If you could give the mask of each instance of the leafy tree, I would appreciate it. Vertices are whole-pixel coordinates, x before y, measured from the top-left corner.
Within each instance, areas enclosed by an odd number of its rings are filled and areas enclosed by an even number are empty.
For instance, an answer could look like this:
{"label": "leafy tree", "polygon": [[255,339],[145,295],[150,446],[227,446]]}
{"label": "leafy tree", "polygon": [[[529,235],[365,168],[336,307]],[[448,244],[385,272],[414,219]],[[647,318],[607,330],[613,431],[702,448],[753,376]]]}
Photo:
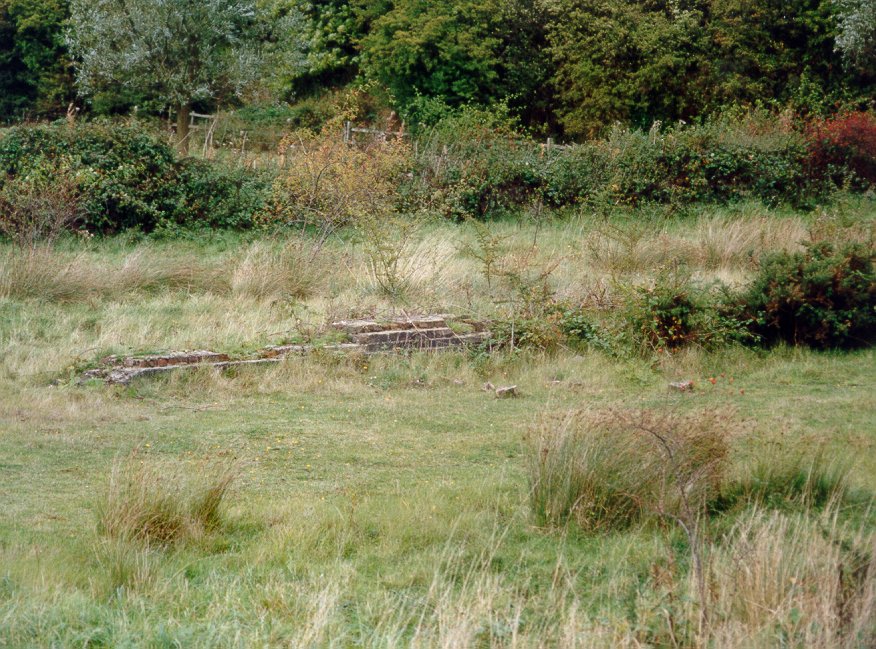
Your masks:
{"label": "leafy tree", "polygon": [[713,46],[706,61],[710,86],[714,91],[705,108],[736,104],[751,105],[759,103],[785,105],[804,84],[815,85],[816,95],[825,96],[838,89],[844,81],[841,66],[837,65],[833,52],[836,23],[832,3],[828,0],[711,0],[709,10],[709,36]]}
{"label": "leafy tree", "polygon": [[576,135],[592,135],[613,121],[632,122],[642,126],[655,119],[673,119],[689,117],[697,111],[696,101],[706,46],[702,10],[693,3],[665,1],[639,2],[632,0],[589,0],[582,2],[567,0],[550,0],[551,18],[547,31],[554,67],[553,84],[559,100],[558,113],[567,132]]}
{"label": "leafy tree", "polygon": [[550,127],[555,121],[554,107],[555,99],[550,83],[550,76],[552,68],[550,53],[547,48],[547,29],[549,13],[543,0],[506,0],[502,5],[498,31],[500,42],[497,53],[498,63],[498,82],[494,91],[508,106],[512,113],[518,117],[523,124],[535,127],[544,126]]}
{"label": "leafy tree", "polygon": [[371,22],[391,9],[387,0],[262,0],[263,10],[261,20],[270,24],[268,41],[276,44],[275,51],[283,53],[273,68],[280,82],[278,89],[289,98],[313,94],[327,88],[342,86],[352,81],[359,73],[360,40],[367,35]]}
{"label": "leafy tree", "polygon": [[568,134],[589,136],[615,121],[646,127],[654,120],[686,120],[731,106],[791,106],[807,112],[867,94],[863,77],[851,75],[839,65],[833,52],[837,26],[835,1],[862,4],[871,0],[544,0],[551,11],[547,32],[553,67],[553,83],[557,96],[557,111]]}
{"label": "leafy tree", "polygon": [[436,103],[452,108],[469,103],[482,104],[505,103],[527,123],[543,123],[551,120],[551,95],[547,84],[550,61],[546,49],[546,11],[541,0],[451,0],[445,3],[425,2],[421,0],[397,0],[389,11],[371,11],[367,20],[364,10],[360,10],[360,24],[368,26],[368,33],[360,42],[360,61],[365,74],[388,88],[401,112],[409,112],[413,105]]}
{"label": "leafy tree", "polygon": [[205,100],[222,101],[242,91],[260,72],[253,41],[257,33],[253,29],[256,8],[253,0],[78,0],[72,0],[69,46],[74,59],[80,92],[90,94],[104,87],[120,86],[136,90],[177,109],[177,142],[183,151],[187,150],[188,124],[192,103]]}
{"label": "leafy tree", "polygon": [[499,64],[497,53],[501,43],[498,34],[502,12],[500,0],[450,0],[441,3],[418,0],[398,0],[390,11],[375,20],[368,35],[362,41],[362,56],[365,73],[389,89],[400,107],[404,108],[420,94],[441,99],[453,106],[468,102],[486,102],[494,97],[494,85],[497,81]]}
{"label": "leafy tree", "polygon": [[876,0],[836,0],[839,12],[839,33],[836,40],[837,49],[842,52],[847,59],[862,70],[876,68]]}
{"label": "leafy tree", "polygon": [[57,112],[69,101],[73,93],[72,68],[64,46],[63,26],[69,14],[66,0],[0,0],[0,115],[10,115],[20,110],[29,109],[41,114]]}

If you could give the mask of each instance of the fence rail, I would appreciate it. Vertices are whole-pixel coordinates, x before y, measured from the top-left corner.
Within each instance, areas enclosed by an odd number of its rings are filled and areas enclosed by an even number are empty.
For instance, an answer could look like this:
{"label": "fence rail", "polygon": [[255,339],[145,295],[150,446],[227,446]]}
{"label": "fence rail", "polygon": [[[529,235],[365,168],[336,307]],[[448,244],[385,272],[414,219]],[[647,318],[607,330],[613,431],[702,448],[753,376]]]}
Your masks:
{"label": "fence rail", "polygon": [[[289,131],[281,125],[272,125],[265,128],[240,128],[244,125],[232,116],[191,112],[189,117],[190,143],[191,149],[210,159],[216,156],[230,156],[249,166],[279,163],[282,167],[293,156],[296,145],[292,144],[282,150],[280,144]],[[420,143],[404,130],[403,124],[397,129],[384,129],[356,126],[350,121],[345,121],[343,127],[342,142],[350,147],[367,140],[411,139],[416,152]],[[575,145],[557,143],[551,136],[542,141],[522,139],[512,141],[517,145],[539,147],[546,153],[573,149]],[[450,152],[445,145],[443,152],[445,156]]]}

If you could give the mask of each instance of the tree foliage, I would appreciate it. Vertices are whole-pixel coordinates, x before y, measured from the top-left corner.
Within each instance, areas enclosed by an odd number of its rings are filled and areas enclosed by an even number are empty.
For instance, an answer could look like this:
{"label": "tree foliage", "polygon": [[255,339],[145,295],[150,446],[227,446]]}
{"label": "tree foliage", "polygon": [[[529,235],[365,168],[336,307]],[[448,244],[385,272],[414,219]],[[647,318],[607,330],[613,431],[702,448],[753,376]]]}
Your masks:
{"label": "tree foliage", "polygon": [[837,49],[843,53],[849,61],[863,70],[868,68],[872,72],[876,64],[876,0],[836,0],[839,12],[839,33],[836,40]]}
{"label": "tree foliage", "polygon": [[[94,112],[123,112],[136,104],[152,110],[168,106],[257,100],[262,104],[315,99],[350,84],[368,88],[382,104],[419,123],[426,114],[439,117],[464,105],[507,107],[527,128],[578,137],[590,136],[618,122],[647,129],[654,121],[694,120],[735,107],[786,108],[822,116],[871,106],[876,89],[876,0],[449,0],[440,3],[423,0],[0,0],[0,112],[5,115],[62,112],[73,93],[70,58],[75,59],[78,89],[89,96]],[[69,17],[69,40],[63,38]]]}
{"label": "tree foliage", "polygon": [[66,0],[0,0],[0,115],[11,115],[27,109],[40,114],[52,112],[65,104],[72,95],[72,70],[65,50],[62,25],[69,15]]}
{"label": "tree foliage", "polygon": [[446,3],[432,3],[419,0],[401,0],[394,3],[393,9],[374,22],[371,32],[362,42],[365,72],[388,88],[401,106],[408,104],[419,94],[440,98],[452,105],[475,101],[488,101],[494,98],[492,88],[498,78],[497,52],[500,44],[497,34],[501,3],[497,0],[474,2],[470,0],[451,0]]}
{"label": "tree foliage", "polygon": [[588,135],[615,121],[645,126],[656,120],[688,119],[733,105],[753,106],[795,104],[796,108],[809,110],[843,97],[844,85],[856,82],[844,75],[833,54],[836,18],[832,4],[819,0],[586,0],[548,0],[552,16],[547,30],[554,67],[553,81],[559,99],[557,111],[568,132]]}
{"label": "tree foliage", "polygon": [[247,38],[255,13],[255,4],[249,0],[71,0],[71,26],[68,43],[76,65],[76,76],[80,91],[87,94],[108,86],[133,88],[173,106],[187,106],[199,100],[221,100],[239,92],[258,72],[252,47]]}

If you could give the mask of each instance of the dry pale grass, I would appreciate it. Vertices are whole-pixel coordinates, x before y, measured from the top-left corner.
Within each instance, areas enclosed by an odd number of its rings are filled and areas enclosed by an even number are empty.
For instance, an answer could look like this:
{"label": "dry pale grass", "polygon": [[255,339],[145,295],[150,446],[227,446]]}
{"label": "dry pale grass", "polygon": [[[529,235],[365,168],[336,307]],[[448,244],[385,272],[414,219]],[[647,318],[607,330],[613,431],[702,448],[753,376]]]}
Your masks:
{"label": "dry pale grass", "polygon": [[598,225],[585,240],[589,261],[597,267],[615,276],[640,273],[679,263],[683,263],[698,271],[715,271],[726,274],[750,271],[763,254],[770,252],[798,250],[810,234],[801,218],[782,218],[767,216],[728,217],[724,216],[703,216],[692,225],[681,229],[677,227],[656,227],[647,223],[607,223]]}
{"label": "dry pale grass", "polygon": [[103,282],[101,293],[116,296],[135,291],[156,291],[162,289],[221,293],[228,290],[228,275],[219,264],[196,258],[192,256],[179,253],[170,254],[144,246],[136,249],[125,257],[119,267],[102,269],[108,278]]}
{"label": "dry pale grass", "polygon": [[699,219],[686,239],[689,243],[687,247],[694,264],[699,268],[711,270],[717,269],[730,270],[749,267],[767,252],[792,251],[798,250],[809,235],[808,229],[800,218],[779,218],[767,216],[745,218],[709,217]]}
{"label": "dry pale grass", "polygon": [[818,518],[803,515],[792,516],[777,512],[755,511],[742,520],[730,536],[728,545],[713,549],[712,573],[712,623],[709,631],[711,646],[733,648],[783,645],[819,648],[870,647],[876,640],[876,540],[871,535],[853,534],[838,525],[835,509]]}
{"label": "dry pale grass", "polygon": [[269,241],[257,241],[250,245],[234,268],[231,275],[231,287],[234,294],[259,299],[282,299],[301,298],[310,296],[318,290],[328,268],[319,249],[298,239],[291,239],[279,245]]}
{"label": "dry pale grass", "polygon": [[0,259],[0,296],[15,299],[41,299],[61,301],[69,301],[86,298],[94,292],[96,278],[95,273],[84,264],[81,256],[66,258],[45,246],[32,249],[9,249]]}
{"label": "dry pale grass", "polygon": [[149,292],[164,289],[174,290],[221,291],[228,285],[219,267],[187,256],[162,254],[146,247],[136,249],[126,256],[119,265],[115,265],[83,253],[72,255],[45,246],[31,249],[12,249],[0,256],[0,297],[19,299],[39,299],[62,302],[82,301],[98,297],[107,298],[117,297],[134,292]]}

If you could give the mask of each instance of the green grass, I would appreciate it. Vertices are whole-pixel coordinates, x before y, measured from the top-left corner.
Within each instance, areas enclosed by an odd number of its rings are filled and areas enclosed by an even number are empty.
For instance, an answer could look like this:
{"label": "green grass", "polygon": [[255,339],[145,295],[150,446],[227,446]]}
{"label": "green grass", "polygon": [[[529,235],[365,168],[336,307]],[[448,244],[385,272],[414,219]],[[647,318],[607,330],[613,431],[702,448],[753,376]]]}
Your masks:
{"label": "green grass", "polygon": [[[670,646],[672,628],[691,645],[688,553],[683,535],[670,524],[647,523],[619,532],[584,534],[572,527],[542,528],[530,508],[526,435],[544,413],[576,408],[730,409],[737,424],[731,443],[730,472],[743,479],[763,457],[822,456],[850,462],[848,483],[862,498],[833,505],[783,504],[781,520],[734,500],[714,522],[716,576],[728,574],[734,542],[818,526],[833,511],[838,519],[836,535],[851,549],[867,548],[876,525],[866,506],[876,489],[876,352],[817,353],[799,349],[684,351],[672,356],[615,358],[596,352],[520,353],[479,360],[463,353],[359,358],[296,357],[279,366],[226,373],[191,372],[119,387],[75,384],[71,368],[112,352],[186,348],[249,349],[292,335],[317,332],[331,317],[394,308],[337,263],[309,297],[282,299],[234,295],[221,284],[100,290],[69,300],[0,297],[0,647],[497,646]],[[241,468],[212,524],[169,545],[104,535],[99,519],[113,466],[134,451],[146,469],[164,471],[168,479],[234,463]],[[459,252],[440,284],[419,306],[490,313],[497,302]],[[184,258],[188,264],[230,266],[250,243],[225,237],[200,244],[177,242],[150,244],[157,258]],[[581,251],[592,225],[560,222],[542,230],[541,256],[571,245]],[[121,262],[137,243],[110,240],[66,251],[110,266]],[[558,270],[555,290],[571,292],[598,272],[591,267]],[[522,252],[534,235],[531,228],[496,224]],[[498,401],[481,386],[517,384],[522,397]],[[782,611],[783,633],[819,644],[787,621],[811,612]],[[774,620],[754,622],[762,646],[773,646]],[[731,595],[716,595],[715,615],[735,616]],[[667,383],[692,378],[698,387],[692,394],[672,393]],[[737,276],[750,272],[747,262],[737,261],[724,270]],[[726,626],[718,646],[740,646]],[[355,267],[355,248],[336,242],[332,251],[347,251]],[[431,234],[470,236],[444,225]],[[638,262],[617,272],[645,273]],[[472,277],[474,289],[454,282]]]}

